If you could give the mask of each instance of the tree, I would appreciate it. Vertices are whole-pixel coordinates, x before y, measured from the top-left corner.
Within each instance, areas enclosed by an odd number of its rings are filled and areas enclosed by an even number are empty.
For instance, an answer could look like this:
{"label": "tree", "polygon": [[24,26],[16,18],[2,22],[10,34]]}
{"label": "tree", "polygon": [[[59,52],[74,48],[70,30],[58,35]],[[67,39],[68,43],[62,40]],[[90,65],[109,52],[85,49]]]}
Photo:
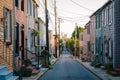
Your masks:
{"label": "tree", "polygon": [[[73,31],[73,33],[72,33],[72,38],[75,38],[75,36],[76,36],[77,39],[79,39],[79,33],[83,32],[84,31],[84,28],[81,27],[79,26],[76,27],[75,30]],[[76,32],[76,35],[75,35],[75,31],[78,31]],[[77,30],[76,29],[77,29]]]}
{"label": "tree", "polygon": [[[75,46],[73,46],[75,51],[76,48],[76,53],[75,53],[78,57],[79,55],[79,34],[84,31],[84,28],[80,27],[81,26],[76,26],[75,30],[73,31],[71,39],[72,37],[74,40]],[[76,44],[75,42],[76,40]],[[75,40],[75,38],[76,38],[76,39]]]}
{"label": "tree", "polygon": [[72,38],[67,38],[66,41],[66,46],[69,51],[72,52],[74,51],[74,39]]}

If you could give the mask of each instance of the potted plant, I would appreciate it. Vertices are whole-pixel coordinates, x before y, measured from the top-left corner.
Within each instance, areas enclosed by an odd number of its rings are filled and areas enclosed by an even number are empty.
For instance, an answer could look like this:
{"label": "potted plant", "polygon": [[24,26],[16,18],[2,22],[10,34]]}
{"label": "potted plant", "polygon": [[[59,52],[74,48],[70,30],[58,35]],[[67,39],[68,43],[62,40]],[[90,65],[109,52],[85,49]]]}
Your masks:
{"label": "potted plant", "polygon": [[107,70],[112,70],[113,68],[113,64],[111,63],[107,63],[104,65]]}
{"label": "potted plant", "polygon": [[41,32],[37,29],[33,31],[35,31],[35,36],[38,36],[40,33]]}
{"label": "potted plant", "polygon": [[47,55],[48,55],[48,51],[46,50],[44,50],[43,49],[42,54]]}
{"label": "potted plant", "polygon": [[26,67],[32,65],[32,62],[28,59],[27,59],[23,61],[23,63]]}
{"label": "potted plant", "polygon": [[38,19],[37,17],[35,20],[35,21],[37,24],[39,20]]}

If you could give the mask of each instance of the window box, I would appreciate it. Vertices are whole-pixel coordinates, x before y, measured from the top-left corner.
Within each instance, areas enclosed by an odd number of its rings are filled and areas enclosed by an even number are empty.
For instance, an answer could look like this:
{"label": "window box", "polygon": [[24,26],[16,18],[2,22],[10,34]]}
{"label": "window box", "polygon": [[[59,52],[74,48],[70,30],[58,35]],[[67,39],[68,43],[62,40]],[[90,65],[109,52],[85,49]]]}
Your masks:
{"label": "window box", "polygon": [[6,40],[6,45],[11,45],[11,41],[10,40]]}

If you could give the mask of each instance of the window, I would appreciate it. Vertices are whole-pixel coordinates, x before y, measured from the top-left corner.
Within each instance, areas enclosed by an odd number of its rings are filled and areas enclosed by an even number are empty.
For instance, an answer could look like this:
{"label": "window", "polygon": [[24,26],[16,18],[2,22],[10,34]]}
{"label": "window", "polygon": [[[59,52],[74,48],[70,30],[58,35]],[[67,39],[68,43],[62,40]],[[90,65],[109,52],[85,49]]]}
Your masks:
{"label": "window", "polygon": [[28,15],[32,15],[32,5],[31,7],[32,3],[31,0],[27,0],[27,11]]}
{"label": "window", "polygon": [[33,16],[35,19],[35,5],[33,3]]}
{"label": "window", "polygon": [[83,33],[81,36],[81,41],[83,41]]}
{"label": "window", "polygon": [[107,16],[107,10],[105,8],[105,14],[104,18],[105,16],[104,20],[105,18],[104,23],[105,21],[104,27],[106,27],[106,23],[107,19],[106,20]]}
{"label": "window", "polygon": [[87,34],[90,34],[90,25],[88,25],[87,28]]}
{"label": "window", "polygon": [[6,41],[10,41],[12,44],[12,15],[11,11],[5,8],[4,9],[4,19],[5,17],[4,26],[4,39],[5,43]]}
{"label": "window", "polygon": [[24,0],[21,0],[21,10],[24,11]]}
{"label": "window", "polygon": [[102,27],[104,27],[104,23],[105,17],[105,10],[103,10],[102,13]]}
{"label": "window", "polygon": [[90,42],[89,40],[87,44],[88,48],[88,51],[90,51]]}
{"label": "window", "polygon": [[30,12],[30,15],[32,15],[32,1],[31,0],[29,1],[30,3],[30,10],[29,8]]}
{"label": "window", "polygon": [[30,2],[31,1],[27,0],[27,11],[28,15],[30,13],[29,10],[30,12],[29,6],[30,8]]}
{"label": "window", "polygon": [[18,7],[18,0],[15,0],[15,6]]}
{"label": "window", "polygon": [[110,5],[109,9],[109,13],[108,18],[109,16],[109,26],[112,22],[112,15],[113,17],[112,9],[112,5]]}

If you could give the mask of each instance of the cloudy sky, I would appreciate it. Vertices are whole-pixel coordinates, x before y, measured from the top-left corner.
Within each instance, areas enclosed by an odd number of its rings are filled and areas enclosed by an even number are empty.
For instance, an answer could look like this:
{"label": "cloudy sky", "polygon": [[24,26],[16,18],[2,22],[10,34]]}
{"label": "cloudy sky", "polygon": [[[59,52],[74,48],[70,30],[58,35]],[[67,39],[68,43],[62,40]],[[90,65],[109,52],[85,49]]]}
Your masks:
{"label": "cloudy sky", "polygon": [[[89,16],[93,14],[91,13],[93,13],[108,1],[109,0],[56,0],[57,8],[57,17],[61,18],[61,20],[62,20],[60,25],[61,31],[62,32],[68,35],[68,37],[70,37],[72,32],[73,32],[75,27],[75,23],[76,23],[81,26],[84,27],[84,26],[89,20]],[[50,24],[50,28],[54,30],[54,0],[48,0],[49,9],[50,19],[51,17],[50,23],[53,23],[51,24]],[[41,11],[43,11],[40,13],[44,13],[44,9],[43,8],[44,4],[43,4],[40,10]],[[45,15],[43,14],[40,16],[42,17]],[[44,2],[44,0],[39,0],[42,1]]]}

